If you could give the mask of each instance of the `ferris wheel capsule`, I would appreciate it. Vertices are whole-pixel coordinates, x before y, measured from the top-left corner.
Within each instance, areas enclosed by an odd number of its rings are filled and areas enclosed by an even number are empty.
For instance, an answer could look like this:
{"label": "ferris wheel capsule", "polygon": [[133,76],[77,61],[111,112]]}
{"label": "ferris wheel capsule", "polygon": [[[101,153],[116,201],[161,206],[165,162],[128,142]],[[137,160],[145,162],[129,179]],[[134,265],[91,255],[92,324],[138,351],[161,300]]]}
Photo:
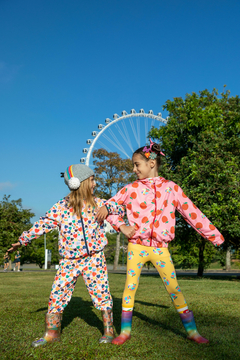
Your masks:
{"label": "ferris wheel capsule", "polygon": [[123,115],[121,116],[126,116],[127,114],[127,113],[124,109],[121,114]]}
{"label": "ferris wheel capsule", "polygon": [[85,158],[81,158],[80,161],[81,163],[85,163],[86,158],[85,160]]}
{"label": "ferris wheel capsule", "polygon": [[89,145],[93,142],[91,141],[93,140],[89,139],[85,142]]}
{"label": "ferris wheel capsule", "polygon": [[107,118],[105,120],[106,125],[107,123],[108,125],[111,121],[111,119]]}
{"label": "ferris wheel capsule", "polygon": [[139,112],[140,114],[144,114],[145,113],[143,109],[140,109]]}
{"label": "ferris wheel capsule", "polygon": [[105,125],[99,124],[98,127],[98,129],[102,130],[104,126]]}
{"label": "ferris wheel capsule", "polygon": [[148,114],[149,114],[153,115],[153,111],[151,110],[149,110]]}
{"label": "ferris wheel capsule", "polygon": [[95,137],[97,134],[96,130],[95,132],[94,130],[92,133],[92,137],[93,135]]}
{"label": "ferris wheel capsule", "polygon": [[83,153],[87,153],[88,151],[87,147],[86,149],[85,147],[83,150]]}
{"label": "ferris wheel capsule", "polygon": [[157,115],[157,116],[162,117],[162,113],[159,112]]}
{"label": "ferris wheel capsule", "polygon": [[135,109],[131,109],[130,113],[133,114],[137,113],[136,112]]}
{"label": "ferris wheel capsule", "polygon": [[113,118],[114,120],[118,118],[119,116],[119,115],[115,113],[113,116]]}

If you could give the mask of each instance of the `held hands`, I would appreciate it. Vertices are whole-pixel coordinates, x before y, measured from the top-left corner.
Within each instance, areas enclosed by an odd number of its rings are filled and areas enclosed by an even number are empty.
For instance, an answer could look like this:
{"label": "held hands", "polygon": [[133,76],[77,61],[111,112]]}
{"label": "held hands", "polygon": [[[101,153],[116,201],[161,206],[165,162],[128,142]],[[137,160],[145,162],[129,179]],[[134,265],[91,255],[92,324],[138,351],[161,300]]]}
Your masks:
{"label": "held hands", "polygon": [[18,243],[12,244],[12,247],[6,251],[10,252],[15,251],[21,246],[20,242],[16,242]]}
{"label": "held hands", "polygon": [[97,211],[96,217],[95,218],[98,222],[102,223],[106,218],[108,216],[108,212],[106,206],[101,206],[103,207],[100,207]]}
{"label": "held hands", "polygon": [[128,238],[131,238],[135,233],[135,227],[133,226],[128,226],[124,224],[120,226],[120,229],[123,234]]}

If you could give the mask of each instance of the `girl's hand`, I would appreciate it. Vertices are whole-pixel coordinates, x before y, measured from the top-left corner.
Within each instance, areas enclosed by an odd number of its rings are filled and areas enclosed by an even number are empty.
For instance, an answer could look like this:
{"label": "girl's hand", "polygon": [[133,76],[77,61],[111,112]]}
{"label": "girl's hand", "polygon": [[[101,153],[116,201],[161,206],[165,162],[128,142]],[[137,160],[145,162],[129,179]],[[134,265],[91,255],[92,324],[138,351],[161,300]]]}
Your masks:
{"label": "girl's hand", "polygon": [[125,225],[121,225],[120,228],[121,232],[128,238],[131,238],[135,233],[135,227],[133,226],[128,226],[124,224]]}
{"label": "girl's hand", "polygon": [[21,246],[20,242],[16,242],[18,243],[12,244],[12,247],[6,251],[10,252],[15,251]]}
{"label": "girl's hand", "polygon": [[97,210],[97,213],[95,218],[98,222],[102,223],[106,218],[108,216],[108,212],[106,206],[103,206]]}

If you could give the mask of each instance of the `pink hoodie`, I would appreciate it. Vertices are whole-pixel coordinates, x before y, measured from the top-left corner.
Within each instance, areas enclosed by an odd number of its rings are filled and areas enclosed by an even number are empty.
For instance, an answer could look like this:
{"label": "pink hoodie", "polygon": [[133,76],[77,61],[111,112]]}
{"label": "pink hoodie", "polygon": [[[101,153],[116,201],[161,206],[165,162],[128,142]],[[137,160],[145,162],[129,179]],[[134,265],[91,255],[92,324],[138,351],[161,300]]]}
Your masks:
{"label": "pink hoodie", "polygon": [[[129,241],[135,244],[141,244],[145,246],[160,247],[168,247],[168,243],[174,239],[175,235],[175,208],[196,231],[215,245],[221,245],[224,241],[223,236],[201,211],[197,208],[178,185],[173,182],[160,177],[153,178],[138,180],[133,183],[127,185],[123,188],[111,199],[106,202],[115,201],[119,204],[126,206],[128,220],[130,225],[135,227],[136,231],[135,234]],[[117,231],[124,223],[123,219],[119,216],[117,221],[109,216],[108,220]]]}

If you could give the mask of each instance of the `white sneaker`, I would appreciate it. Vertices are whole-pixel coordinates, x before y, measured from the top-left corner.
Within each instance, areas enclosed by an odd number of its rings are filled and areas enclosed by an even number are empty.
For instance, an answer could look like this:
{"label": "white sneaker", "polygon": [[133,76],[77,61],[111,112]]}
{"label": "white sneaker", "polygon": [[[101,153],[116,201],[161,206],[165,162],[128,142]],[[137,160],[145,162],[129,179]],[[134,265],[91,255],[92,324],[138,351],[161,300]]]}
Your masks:
{"label": "white sneaker", "polygon": [[15,266],[13,270],[14,272],[15,270]]}
{"label": "white sneaker", "polygon": [[17,271],[20,272],[20,270]]}

